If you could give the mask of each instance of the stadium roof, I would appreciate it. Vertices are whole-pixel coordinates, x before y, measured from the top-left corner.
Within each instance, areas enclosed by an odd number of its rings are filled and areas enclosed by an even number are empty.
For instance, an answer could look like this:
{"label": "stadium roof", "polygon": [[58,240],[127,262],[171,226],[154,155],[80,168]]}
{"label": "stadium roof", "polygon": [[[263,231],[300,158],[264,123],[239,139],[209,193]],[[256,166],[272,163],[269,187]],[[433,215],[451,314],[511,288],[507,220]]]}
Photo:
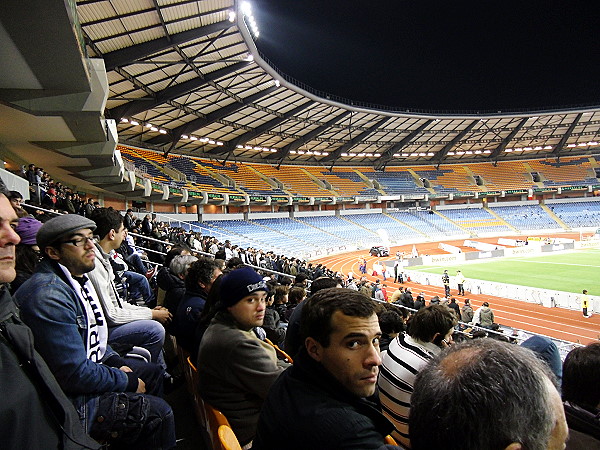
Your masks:
{"label": "stadium roof", "polygon": [[482,113],[477,111],[448,114],[385,107],[348,100],[315,90],[281,72],[255,47],[256,27],[251,10],[242,10],[242,3],[230,0],[78,0],[77,9],[89,56],[104,58],[110,87],[105,116],[118,120],[119,142],[145,148],[224,160],[263,162],[275,164],[371,165],[380,170],[388,165],[429,164],[526,158],[539,158],[596,153],[600,150],[599,141],[600,110],[595,107],[556,111],[546,110],[508,113],[500,111]]}

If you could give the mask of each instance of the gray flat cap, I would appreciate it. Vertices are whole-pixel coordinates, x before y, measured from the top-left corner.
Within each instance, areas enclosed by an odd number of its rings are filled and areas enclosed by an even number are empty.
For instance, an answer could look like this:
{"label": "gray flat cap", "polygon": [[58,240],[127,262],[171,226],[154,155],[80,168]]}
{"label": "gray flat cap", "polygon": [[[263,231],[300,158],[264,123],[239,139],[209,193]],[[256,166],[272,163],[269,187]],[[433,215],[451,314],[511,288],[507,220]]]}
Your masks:
{"label": "gray flat cap", "polygon": [[55,217],[44,223],[37,233],[36,240],[38,245],[42,251],[45,248],[61,238],[68,236],[78,230],[87,228],[93,231],[96,229],[96,224],[91,220],[76,214],[67,214]]}

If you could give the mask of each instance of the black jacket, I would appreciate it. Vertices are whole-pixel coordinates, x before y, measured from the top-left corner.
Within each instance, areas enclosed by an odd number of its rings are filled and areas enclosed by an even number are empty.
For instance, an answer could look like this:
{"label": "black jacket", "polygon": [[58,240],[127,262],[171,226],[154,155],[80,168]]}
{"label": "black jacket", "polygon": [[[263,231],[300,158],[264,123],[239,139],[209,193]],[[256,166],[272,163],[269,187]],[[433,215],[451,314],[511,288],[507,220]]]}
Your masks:
{"label": "black jacket", "polygon": [[566,448],[568,450],[587,450],[600,448],[600,410],[590,411],[567,401],[564,404],[565,413],[569,429],[569,439]]}
{"label": "black jacket", "polygon": [[63,392],[41,356],[34,350],[33,337],[30,329],[19,320],[17,310],[6,288],[0,290],[0,392],[4,393],[0,406],[0,436],[2,436],[2,448],[11,449],[49,449],[56,448],[73,449],[90,448],[97,449],[101,446],[86,435],[80,423],[78,415],[71,402]]}
{"label": "black jacket", "polygon": [[284,371],[270,389],[268,397],[263,405],[258,424],[257,434],[253,444],[253,450],[278,449],[282,448],[303,450],[308,449],[355,449],[360,450],[377,449],[384,445],[384,437],[393,430],[393,425],[381,414],[379,406],[363,398],[358,398],[346,389],[317,362],[302,349],[296,357],[293,366]]}

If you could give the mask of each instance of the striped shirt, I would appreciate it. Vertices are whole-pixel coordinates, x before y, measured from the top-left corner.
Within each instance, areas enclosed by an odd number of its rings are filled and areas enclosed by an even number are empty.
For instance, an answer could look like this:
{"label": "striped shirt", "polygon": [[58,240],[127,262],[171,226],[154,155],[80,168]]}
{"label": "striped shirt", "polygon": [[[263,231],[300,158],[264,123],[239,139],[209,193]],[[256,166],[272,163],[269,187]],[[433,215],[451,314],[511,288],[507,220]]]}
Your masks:
{"label": "striped shirt", "polygon": [[408,421],[410,409],[410,401],[416,376],[420,369],[426,365],[428,361],[442,350],[434,344],[418,341],[405,334],[401,334],[390,343],[387,353],[382,358],[382,364],[378,381],[380,399],[384,415],[393,423],[395,430],[392,434],[396,441],[405,446],[410,447],[408,431]]}

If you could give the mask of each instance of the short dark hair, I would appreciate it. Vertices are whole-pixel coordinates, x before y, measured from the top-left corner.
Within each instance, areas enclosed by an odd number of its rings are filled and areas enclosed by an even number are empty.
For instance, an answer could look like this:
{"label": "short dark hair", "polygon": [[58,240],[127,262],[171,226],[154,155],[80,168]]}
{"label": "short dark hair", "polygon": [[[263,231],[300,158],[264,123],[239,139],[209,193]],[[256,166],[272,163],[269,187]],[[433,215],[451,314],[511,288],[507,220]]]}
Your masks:
{"label": "short dark hair", "polygon": [[323,289],[334,288],[338,285],[338,280],[328,277],[320,277],[313,281],[310,287],[311,296],[315,294],[319,291]]}
{"label": "short dark hair", "polygon": [[106,208],[97,208],[90,214],[90,219],[96,223],[96,227],[95,234],[102,240],[113,228],[116,232],[123,223],[123,217],[120,212],[110,207]]}
{"label": "short dark hair", "polygon": [[411,400],[411,411],[409,416],[411,448],[415,450],[425,450],[441,448],[453,450],[503,449],[513,442],[519,443],[528,450],[545,450],[557,417],[551,403],[546,377],[554,382],[554,378],[545,365],[528,349],[490,339],[479,339],[453,345],[431,361],[417,375]]}
{"label": "short dark hair", "polygon": [[301,336],[303,342],[307,337],[311,337],[325,347],[328,347],[330,343],[330,336],[333,330],[331,321],[332,317],[336,311],[341,311],[344,315],[355,317],[367,318],[375,314],[375,303],[369,298],[360,292],[344,288],[328,288],[320,290],[317,294],[313,295],[307,300],[302,310],[301,323]]}
{"label": "short dark hair", "polygon": [[402,315],[395,311],[391,310],[387,310],[378,315],[379,324],[382,332],[388,335],[401,332],[404,328],[403,324]]}
{"label": "short dark hair", "polygon": [[600,404],[600,343],[592,343],[584,347],[577,347],[567,354],[563,366],[562,393],[563,399],[574,403],[585,408],[593,410]]}
{"label": "short dark hair", "polygon": [[185,280],[186,289],[193,290],[197,290],[199,282],[206,284],[210,283],[215,269],[220,269],[220,267],[214,259],[206,257],[200,257],[197,261],[193,262],[189,267]]}
{"label": "short dark hair", "polygon": [[282,300],[285,295],[289,294],[289,287],[287,286],[279,285],[281,286],[276,286],[274,290],[273,289],[274,295],[274,299],[276,303],[276,304],[280,301]]}
{"label": "short dark hair", "polygon": [[290,288],[288,295],[288,300],[291,305],[297,305],[306,295],[306,291],[304,288],[297,286]]}
{"label": "short dark hair", "polygon": [[419,310],[411,319],[408,326],[408,333],[411,337],[424,342],[431,342],[436,334],[444,335],[457,324],[457,320],[453,311],[445,305],[433,304]]}

